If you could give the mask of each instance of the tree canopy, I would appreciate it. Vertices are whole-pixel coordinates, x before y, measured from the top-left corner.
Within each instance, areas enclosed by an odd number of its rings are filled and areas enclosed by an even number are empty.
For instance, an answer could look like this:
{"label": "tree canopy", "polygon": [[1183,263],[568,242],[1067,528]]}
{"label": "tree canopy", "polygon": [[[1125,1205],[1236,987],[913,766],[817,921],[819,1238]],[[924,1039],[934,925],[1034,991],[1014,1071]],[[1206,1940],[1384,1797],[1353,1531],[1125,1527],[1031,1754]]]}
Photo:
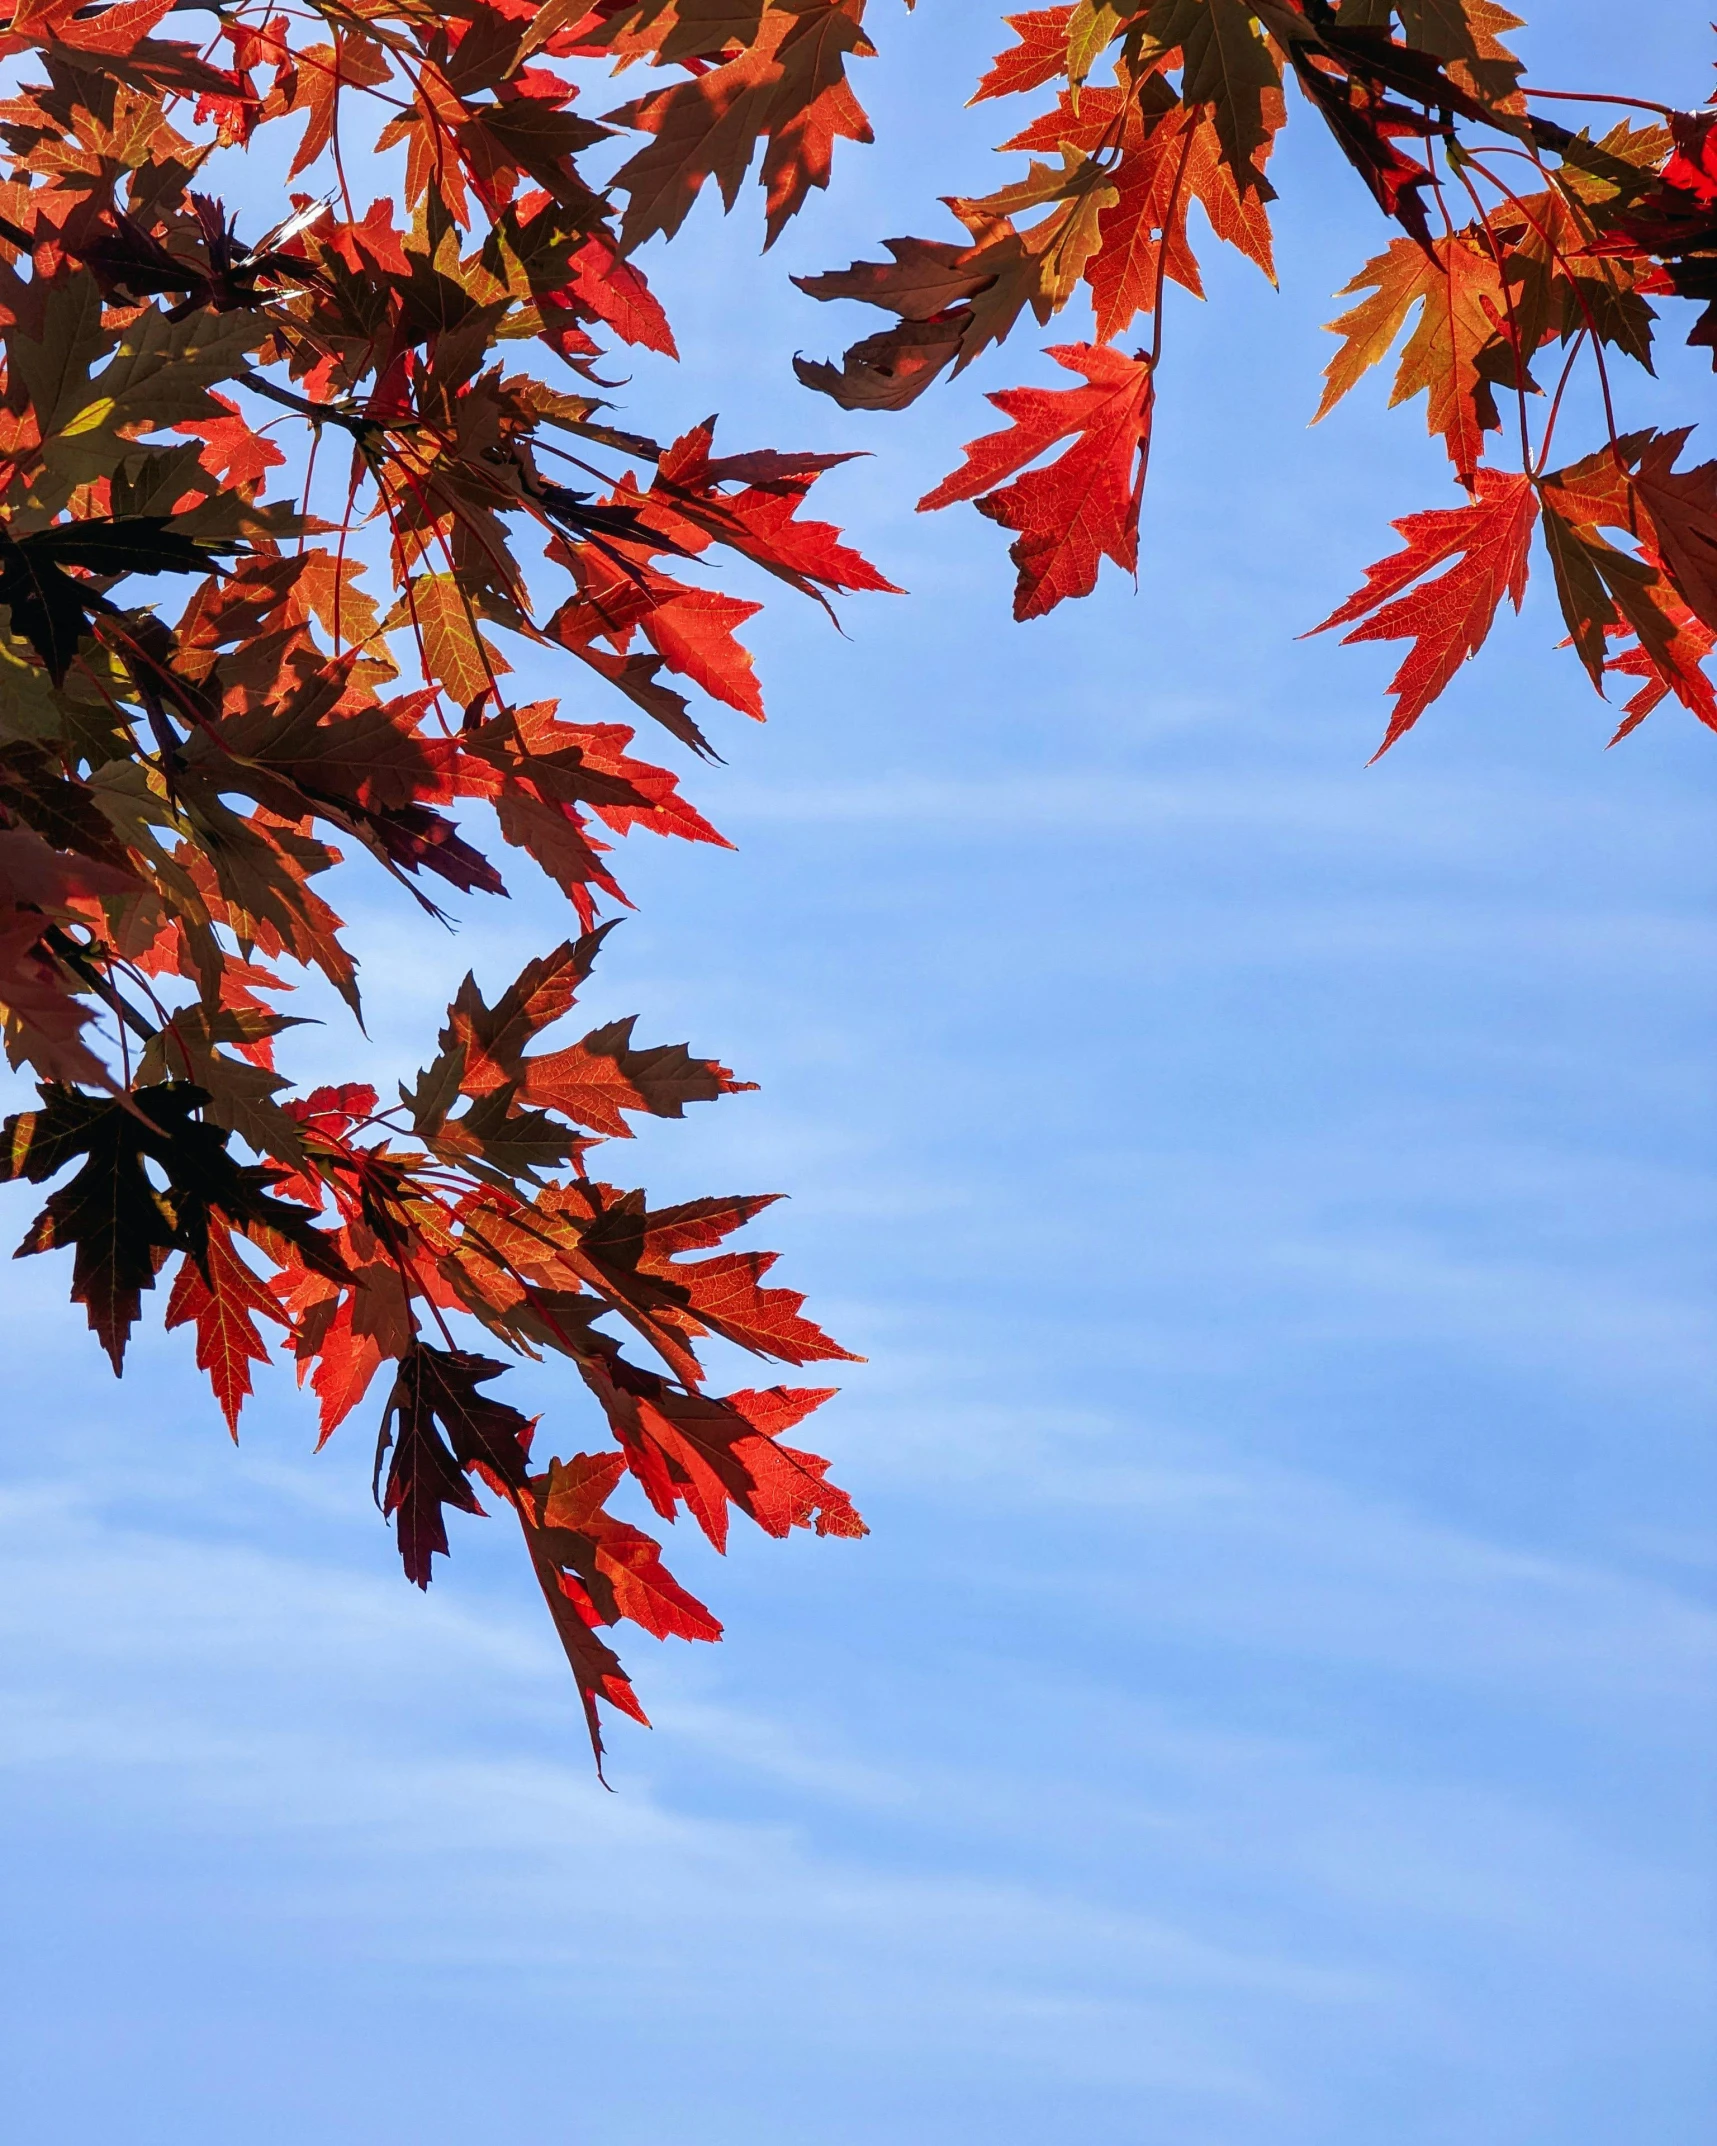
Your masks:
{"label": "tree canopy", "polygon": [[[614,1022],[566,1037],[618,907],[617,837],[722,842],[673,773],[634,750],[641,725],[710,758],[710,705],[760,719],[761,689],[738,631],[757,610],[701,573],[734,557],[813,602],[898,591],[805,503],[836,455],[717,440],[714,418],[666,441],[617,423],[603,361],[624,344],[680,355],[637,254],[675,235],[710,182],[731,209],[755,171],[767,245],[871,130],[848,73],[871,53],[864,0],[323,0],[283,7],[206,0],[202,44],[166,35],[175,0],[24,1],[4,35],[14,88],[0,105],[0,606],[0,1005],[9,1060],[39,1077],[41,1105],[6,1122],[0,1171],[51,1189],[19,1252],[71,1251],[71,1292],[117,1372],[148,1293],[182,1327],[232,1429],[272,1341],[314,1391],[324,1440],[363,1403],[379,1421],[374,1489],[419,1586],[482,1490],[513,1509],[601,1751],[597,1701],[644,1718],[607,1629],[713,1641],[721,1627],[611,1504],[628,1477],[665,1521],[685,1510],[719,1549],[735,1510],[771,1534],[864,1532],[821,1458],[788,1442],[826,1387],[707,1388],[709,1340],[791,1368],[844,1357],[757,1250],[720,1249],[770,1202],[723,1195],[662,1206],[605,1180],[634,1124],[746,1087],[725,1065]],[[1319,415],[1380,363],[1448,450],[1454,497],[1398,519],[1401,544],[1320,627],[1406,644],[1381,750],[1416,723],[1524,586],[1541,539],[1577,661],[1626,693],[1618,737],[1670,700],[1717,729],[1717,463],[1686,460],[1689,426],[1626,426],[1666,303],[1717,363],[1717,115],[1526,85],[1494,0],[1083,0],[1017,16],[976,97],[1037,96],[1004,148],[1030,161],[997,192],[947,201],[959,236],[888,238],[882,258],[799,279],[811,299],[869,304],[892,318],[833,362],[796,358],[799,380],[851,411],[897,411],[1023,329],[1070,309],[1089,339],[1049,347],[1073,385],[993,392],[1003,420],[919,506],[971,503],[1009,534],[1022,622],[1135,565],[1169,284],[1203,295],[1195,242],[1229,244],[1273,277],[1271,148],[1293,102],[1351,166],[1394,232],[1349,283]],[[489,833],[567,899],[567,937],[510,978],[466,977],[423,1064],[387,1098],[355,1080],[299,1092],[276,1061],[294,981],[315,975],[360,1015],[359,964],[323,891],[368,856],[434,928],[454,901],[506,892]],[[532,1420],[495,1394],[501,1351],[575,1365],[609,1442],[545,1459]],[[232,157],[271,126],[297,126],[288,201],[252,232],[217,189]],[[514,698],[508,646],[552,653],[577,705]],[[1596,381],[1602,435],[1569,442],[1560,429],[1578,375]],[[642,93],[611,105],[608,77],[637,68]]]}

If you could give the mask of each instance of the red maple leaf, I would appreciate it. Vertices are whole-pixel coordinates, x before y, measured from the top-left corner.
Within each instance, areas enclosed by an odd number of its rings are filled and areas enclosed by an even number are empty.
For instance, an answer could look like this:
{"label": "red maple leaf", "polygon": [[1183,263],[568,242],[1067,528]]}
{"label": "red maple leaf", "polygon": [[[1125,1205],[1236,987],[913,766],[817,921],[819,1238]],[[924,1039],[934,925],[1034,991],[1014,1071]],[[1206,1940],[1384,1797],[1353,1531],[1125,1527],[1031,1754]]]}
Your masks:
{"label": "red maple leaf", "polygon": [[1065,73],[1068,62],[1068,28],[1075,9],[1066,5],[1003,17],[1019,42],[995,58],[972,98],[972,103],[1035,89]]}
{"label": "red maple leaf", "polygon": [[212,1388],[235,1442],[241,1406],[252,1390],[250,1363],[268,1360],[268,1350],[256,1326],[257,1314],[289,1327],[290,1323],[279,1303],[235,1250],[230,1231],[220,1225],[209,1230],[204,1267],[187,1254],[175,1279],[164,1321],[168,1329],[187,1322],[196,1325],[196,1365],[209,1375]]}
{"label": "red maple leaf", "polygon": [[[988,399],[1013,421],[1011,427],[968,444],[965,465],[917,503],[921,512],[971,498],[989,518],[1020,533],[1009,551],[1019,571],[1013,615],[1022,620],[1043,615],[1066,598],[1088,594],[1095,585],[1102,556],[1130,571],[1136,571],[1138,520],[1154,396],[1149,362],[1098,345],[1053,346],[1048,354],[1064,367],[1085,377],[1087,386],[1065,390],[1022,388],[992,393]],[[1075,441],[1052,465],[1030,471],[997,490],[1002,481],[1069,436]]]}
{"label": "red maple leaf", "polygon": [[[1479,468],[1472,504],[1412,514],[1392,522],[1406,548],[1369,568],[1362,588],[1311,632],[1357,622],[1343,641],[1410,639],[1414,644],[1389,685],[1397,704],[1376,758],[1412,726],[1485,640],[1505,592],[1519,611],[1526,581],[1528,548],[1537,517],[1537,500],[1529,477]],[[1454,562],[1432,580],[1423,579],[1446,561]]]}
{"label": "red maple leaf", "polygon": [[581,309],[615,330],[625,341],[675,358],[679,355],[668,319],[639,269],[615,254],[601,238],[591,237],[571,258],[569,283],[563,301],[568,310]]}

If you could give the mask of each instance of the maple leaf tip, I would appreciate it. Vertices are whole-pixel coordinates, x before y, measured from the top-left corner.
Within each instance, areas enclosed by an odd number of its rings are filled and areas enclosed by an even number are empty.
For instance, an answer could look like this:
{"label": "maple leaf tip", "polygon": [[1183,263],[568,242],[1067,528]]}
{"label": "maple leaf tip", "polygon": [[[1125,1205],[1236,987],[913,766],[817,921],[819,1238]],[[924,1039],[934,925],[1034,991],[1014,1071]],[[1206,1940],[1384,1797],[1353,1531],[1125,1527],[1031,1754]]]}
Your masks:
{"label": "maple leaf tip", "polygon": [[1374,767],[1402,738],[1411,724],[1398,726],[1392,723],[1374,754],[1364,764],[1366,768]]}

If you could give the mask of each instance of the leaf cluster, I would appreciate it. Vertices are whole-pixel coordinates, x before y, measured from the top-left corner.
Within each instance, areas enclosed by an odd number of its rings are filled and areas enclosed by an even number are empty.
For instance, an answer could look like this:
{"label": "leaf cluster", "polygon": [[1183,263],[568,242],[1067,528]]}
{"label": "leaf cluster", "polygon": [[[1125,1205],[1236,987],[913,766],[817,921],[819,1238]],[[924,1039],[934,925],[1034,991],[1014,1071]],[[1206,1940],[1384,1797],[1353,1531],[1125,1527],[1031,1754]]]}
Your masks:
{"label": "leaf cluster", "polygon": [[[866,135],[844,68],[866,52],[858,4],[707,7],[490,0],[220,1],[206,43],[183,42],[171,0],[26,0],[0,37],[11,87],[0,108],[0,1004],[9,1058],[39,1076],[42,1106],[6,1124],[3,1175],[51,1188],[18,1253],[70,1252],[72,1293],[116,1368],[158,1282],[235,1435],[256,1367],[282,1348],[318,1401],[324,1438],[368,1398],[382,1410],[376,1493],[416,1584],[449,1547],[445,1511],[477,1512],[480,1485],[515,1512],[599,1743],[598,1698],[643,1717],[603,1627],[713,1640],[720,1626],[664,1569],[655,1540],[608,1509],[626,1479],[669,1522],[685,1507],[719,1546],[735,1509],[768,1531],[863,1532],[821,1460],[783,1441],[825,1389],[709,1392],[703,1350],[712,1338],[791,1367],[843,1356],[756,1251],[727,1245],[768,1202],[720,1197],[661,1208],[596,1173],[593,1151],[749,1084],[683,1045],[638,1038],[632,1020],[568,1026],[622,893],[612,851],[631,832],[722,843],[637,731],[709,757],[708,706],[762,719],[762,693],[739,631],[757,610],[703,572],[735,559],[817,602],[890,585],[804,503],[838,455],[718,448],[713,420],[663,442],[614,421],[601,368],[618,345],[676,355],[672,329],[633,253],[678,225],[707,178],[731,196],[760,146],[771,233],[828,177],[832,141]],[[507,888],[480,824],[567,900],[575,932],[498,991],[466,978],[429,1062],[388,1101],[350,1080],[298,1095],[275,1059],[285,993],[314,972],[360,1012],[359,961],[321,885],[364,856],[428,916]],[[575,1366],[609,1451],[533,1460],[534,1424],[486,1390],[504,1365],[488,1348]],[[296,130],[289,198],[272,230],[242,231],[219,176],[266,129]],[[641,60],[686,78],[596,119],[578,107],[592,82]],[[571,707],[508,692],[516,650],[541,650],[571,683]],[[630,129],[643,146],[605,183],[584,162]],[[379,168],[395,183],[365,205],[349,180]]]}
{"label": "leaf cluster", "polygon": [[[664,1522],[685,1511],[718,1549],[736,1510],[770,1534],[863,1532],[820,1458],[785,1442],[824,1388],[707,1389],[712,1341],[794,1368],[845,1355],[737,1236],[768,1201],[722,1196],[657,1207],[598,1168],[602,1146],[748,1085],[712,1057],[571,1019],[622,894],[614,848],[635,830],[707,845],[723,840],[637,735],[709,758],[711,707],[762,718],[761,687],[739,633],[758,608],[705,571],[733,560],[820,604],[891,585],[805,505],[839,454],[718,446],[714,419],[664,440],[617,422],[603,365],[619,345],[678,355],[638,251],[678,233],[706,187],[731,208],[755,174],[768,244],[870,129],[849,77],[871,53],[864,0],[226,0],[201,46],[175,36],[175,0],[23,0],[0,37],[11,89],[0,100],[0,1023],[10,1061],[38,1075],[43,1106],[7,1124],[4,1174],[52,1187],[20,1253],[71,1252],[73,1293],[115,1365],[158,1279],[234,1432],[256,1367],[281,1347],[317,1399],[324,1438],[372,1395],[381,1411],[375,1492],[418,1585],[484,1491],[513,1510],[600,1747],[597,1702],[641,1712],[607,1629],[713,1640],[720,1628],[612,1503],[626,1481]],[[1048,96],[1002,146],[1028,167],[991,193],[947,197],[958,235],[888,239],[884,257],[800,280],[807,294],[887,316],[835,361],[797,360],[800,380],[850,410],[899,410],[1021,331],[1086,304],[1091,338],[1049,346],[1071,384],[993,393],[1003,419],[919,505],[969,501],[1010,534],[1021,619],[1093,590],[1104,560],[1134,570],[1171,285],[1200,298],[1206,234],[1274,276],[1272,150],[1292,107],[1318,126],[1394,231],[1346,290],[1322,411],[1391,359],[1395,402],[1423,397],[1459,498],[1397,521],[1403,544],[1324,625],[1407,643],[1385,747],[1412,725],[1522,591],[1541,540],[1576,654],[1596,685],[1628,680],[1624,732],[1670,697],[1717,729],[1717,462],[1684,461],[1689,427],[1622,427],[1611,377],[1650,364],[1660,305],[1695,306],[1689,341],[1717,352],[1717,116],[1525,87],[1497,0],[1079,0],[1020,14],[976,97]],[[364,858],[430,918],[507,886],[483,826],[509,871],[542,872],[569,904],[569,936],[507,981],[465,979],[424,1066],[389,1099],[353,1080],[298,1094],[275,1060],[284,994],[313,972],[360,1013],[359,961],[322,886]],[[565,1358],[587,1391],[607,1446],[538,1462],[535,1424],[489,1390],[508,1356]],[[273,228],[246,234],[218,190],[222,167],[270,127],[296,130],[287,199]],[[1599,386],[1605,435],[1570,459],[1557,430],[1579,368]],[[522,649],[552,658],[572,701],[515,699],[508,683]],[[641,93],[591,114],[591,88],[636,68]],[[390,188],[363,205],[350,184],[379,158]]]}
{"label": "leaf cluster", "polygon": [[[1717,728],[1708,660],[1717,637],[1717,461],[1675,467],[1691,427],[1622,431],[1617,414],[1617,368],[1651,369],[1658,299],[1694,304],[1686,340],[1717,355],[1717,113],[1527,87],[1507,38],[1523,24],[1494,0],[1080,0],[1007,17],[1014,38],[979,83],[974,101],[1049,91],[1053,100],[1001,146],[1033,157],[1026,176],[978,198],[948,197],[964,239],[890,238],[885,259],[798,280],[815,299],[860,301],[895,317],[833,362],[798,360],[800,379],[852,410],[900,410],[1032,318],[1044,325],[1077,298],[1090,306],[1095,339],[1048,351],[1087,385],[1000,390],[989,397],[1010,424],[970,445],[965,466],[918,502],[927,511],[964,499],[1014,534],[1015,616],[1027,620],[1094,589],[1103,558],[1132,571],[1162,356],[1167,285],[1204,295],[1190,216],[1273,278],[1271,150],[1296,101],[1400,232],[1348,284],[1319,418],[1372,368],[1394,359],[1392,403],[1421,397],[1465,500],[1397,521],[1406,549],[1370,570],[1364,589],[1323,623],[1359,639],[1408,640],[1383,750],[1405,733],[1483,642],[1505,595],[1519,608],[1538,531],[1573,647],[1600,692],[1613,673],[1633,685],[1617,737],[1670,697]],[[1556,434],[1572,379],[1589,370],[1605,412],[1605,438],[1570,461]]]}

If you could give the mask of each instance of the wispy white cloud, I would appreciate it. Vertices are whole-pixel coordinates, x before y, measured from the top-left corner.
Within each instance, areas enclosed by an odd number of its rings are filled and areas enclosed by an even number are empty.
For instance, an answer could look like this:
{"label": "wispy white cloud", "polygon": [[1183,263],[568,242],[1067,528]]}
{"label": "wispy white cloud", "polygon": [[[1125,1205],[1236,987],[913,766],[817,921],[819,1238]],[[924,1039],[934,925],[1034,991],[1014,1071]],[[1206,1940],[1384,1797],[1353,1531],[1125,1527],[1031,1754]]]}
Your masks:
{"label": "wispy white cloud", "polygon": [[[958,1558],[926,1604],[931,1619],[972,1590],[1004,1619],[1050,1589],[1066,1626],[1109,1635],[1057,1690],[1031,1655],[992,1654],[981,1676],[927,1633],[937,1676],[1004,1718],[1029,1755],[998,1774],[991,1737],[964,1763],[934,1736],[929,1662],[903,1672],[899,1728],[862,1745],[845,1715],[838,1665],[821,1690],[724,1693],[670,1653],[649,1668],[665,1695],[655,1744],[620,1730],[617,1796],[598,1789],[571,1733],[571,1706],[531,1612],[443,1582],[427,1600],[322,1555],[294,1557],[182,1536],[110,1482],[105,1496],[38,1490],[0,1503],[10,1794],[18,1810],[102,1805],[144,1837],[267,1841],[277,1874],[257,1873],[257,1907],[345,1963],[393,1961],[429,1976],[501,1976],[546,2032],[570,1977],[584,2012],[618,2020],[644,2002],[697,2037],[739,2024],[760,2002],[799,2046],[982,2067],[986,2074],[1163,2092],[1261,2142],[1293,2096],[1294,2054],[1355,2035],[1431,2062],[1469,2030],[1459,1986],[1430,1964],[1441,1946],[1503,1948],[1612,2003],[1672,1977],[1691,1992],[1710,1967],[1676,1866],[1525,1798],[1339,1747],[1320,1729],[1211,1727],[1203,1701],[1141,1698],[1123,1667],[1136,1650],[1237,1649],[1262,1687],[1310,1669],[1440,1683],[1566,1714],[1646,1750],[1710,1682],[1717,1621],[1662,1589],[1486,1543],[1319,1485],[1211,1456],[1146,1470],[1105,1461],[1086,1462],[1020,1471],[1049,1506],[1038,1569],[1017,1577]],[[1088,1751],[1095,1709],[1108,1755],[1100,1779],[1065,1770],[1056,1743]],[[1376,1932],[1413,1930],[1414,1966]],[[731,1794],[692,1788],[713,1766]]]}

